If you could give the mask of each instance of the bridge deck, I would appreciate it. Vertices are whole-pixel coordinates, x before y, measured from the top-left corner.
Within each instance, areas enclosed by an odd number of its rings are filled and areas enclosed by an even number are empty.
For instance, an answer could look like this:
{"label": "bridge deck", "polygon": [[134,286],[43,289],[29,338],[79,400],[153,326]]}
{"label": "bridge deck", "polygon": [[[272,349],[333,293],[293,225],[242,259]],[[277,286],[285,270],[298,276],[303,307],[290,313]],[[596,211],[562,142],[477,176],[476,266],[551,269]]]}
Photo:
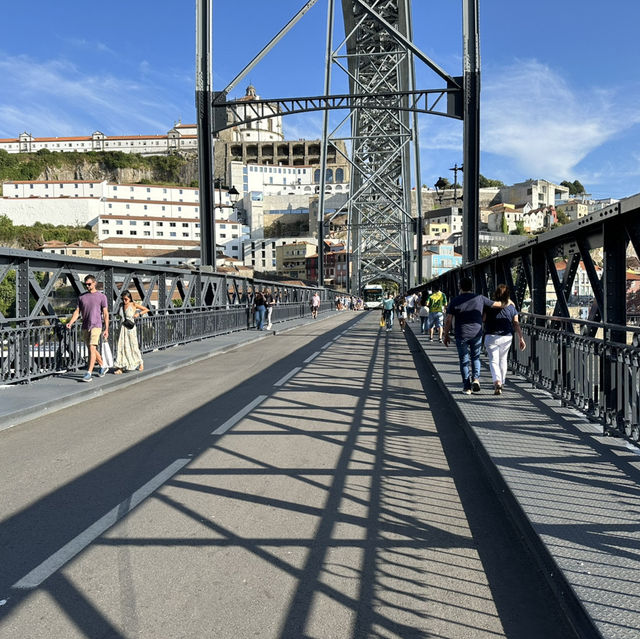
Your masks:
{"label": "bridge deck", "polygon": [[[61,637],[452,637],[571,637],[560,611],[467,444],[466,427],[495,481],[505,481],[507,504],[536,552],[557,564],[604,637],[637,637],[639,614],[634,565],[638,558],[638,457],[632,450],[593,437],[575,414],[557,410],[544,395],[517,381],[503,397],[448,395],[437,382],[457,390],[455,352],[431,343],[424,348],[441,378],[434,376],[412,334],[377,332],[377,315],[345,312],[162,375],[172,365],[206,356],[174,349],[146,361],[148,378],[134,385],[118,380],[118,391],[0,432],[0,518],[0,636]],[[89,393],[89,385],[61,379],[62,385]],[[92,386],[116,383],[111,375]],[[16,395],[15,389],[2,389],[3,398]],[[5,424],[12,422],[4,400]],[[256,334],[233,337],[238,343]]]}

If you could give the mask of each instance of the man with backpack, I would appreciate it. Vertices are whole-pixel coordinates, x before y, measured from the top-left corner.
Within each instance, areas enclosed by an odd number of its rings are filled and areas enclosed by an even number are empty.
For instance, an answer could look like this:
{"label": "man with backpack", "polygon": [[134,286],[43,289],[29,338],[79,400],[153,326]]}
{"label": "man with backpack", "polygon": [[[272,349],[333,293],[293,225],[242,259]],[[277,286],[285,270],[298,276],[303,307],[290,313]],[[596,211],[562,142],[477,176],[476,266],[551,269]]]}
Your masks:
{"label": "man with backpack", "polygon": [[433,336],[434,328],[437,328],[439,332],[439,341],[443,342],[443,323],[444,309],[447,304],[447,300],[446,296],[440,289],[440,285],[434,282],[432,289],[432,293],[429,297],[426,305],[429,311],[427,326],[429,333],[429,341],[433,341]]}

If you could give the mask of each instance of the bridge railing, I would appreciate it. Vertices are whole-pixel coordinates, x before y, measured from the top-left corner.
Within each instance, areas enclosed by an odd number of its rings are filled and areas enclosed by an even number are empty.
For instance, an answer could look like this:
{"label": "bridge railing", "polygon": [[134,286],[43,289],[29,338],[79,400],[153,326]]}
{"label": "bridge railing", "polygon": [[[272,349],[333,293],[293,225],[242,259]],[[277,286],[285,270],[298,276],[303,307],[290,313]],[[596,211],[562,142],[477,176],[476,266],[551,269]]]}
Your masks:
{"label": "bridge railing", "polygon": [[76,324],[68,331],[60,319],[69,316],[76,305],[78,296],[85,292],[83,281],[87,274],[93,275],[107,298],[107,308],[111,319],[110,344],[113,350],[119,328],[123,292],[130,291],[135,299],[153,311],[139,322],[138,335],[142,351],[149,351],[253,327],[254,319],[251,310],[256,292],[267,289],[277,302],[273,315],[273,323],[310,313],[309,304],[314,292],[318,291],[322,302],[321,311],[333,309],[336,292],[326,288],[305,286],[282,282],[274,282],[211,272],[207,270],[122,263],[20,250],[0,248],[0,383],[22,382],[66,370],[73,371],[83,365],[86,355]]}
{"label": "bridge railing", "polygon": [[521,352],[514,343],[510,356],[512,369],[538,386],[547,390],[566,404],[579,410],[590,418],[603,424],[605,432],[613,432],[623,435],[637,443],[640,439],[640,328],[599,323],[565,317],[543,316],[524,313],[520,315],[522,329],[527,348]]}
{"label": "bridge railing", "polygon": [[[37,322],[21,322],[14,326],[7,324],[0,326],[0,381],[5,384],[29,381],[52,374],[75,371],[84,366],[87,359],[87,348],[81,339],[79,322],[68,329],[57,316],[38,318]],[[136,320],[136,328],[139,346],[143,353],[213,337],[227,333],[255,328],[254,314],[248,306],[237,306],[229,308],[170,309],[163,313],[153,312]],[[310,315],[309,304],[299,302],[280,304],[274,307],[272,322],[276,323]],[[114,346],[121,327],[122,316],[116,314],[110,318],[110,342]],[[323,301],[320,308],[321,313],[334,310],[335,306],[332,301]]]}

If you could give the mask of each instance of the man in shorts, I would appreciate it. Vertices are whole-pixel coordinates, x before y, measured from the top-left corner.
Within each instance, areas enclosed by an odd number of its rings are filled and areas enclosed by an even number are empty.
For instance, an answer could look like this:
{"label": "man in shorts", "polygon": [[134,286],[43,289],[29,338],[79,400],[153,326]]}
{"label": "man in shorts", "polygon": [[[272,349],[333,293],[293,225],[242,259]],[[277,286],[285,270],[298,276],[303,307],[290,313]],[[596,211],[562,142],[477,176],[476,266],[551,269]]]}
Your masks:
{"label": "man in shorts", "polygon": [[439,341],[442,342],[443,336],[443,322],[444,310],[447,304],[447,299],[444,293],[440,289],[440,285],[434,282],[432,289],[432,294],[428,297],[426,305],[429,311],[427,323],[427,328],[429,332],[429,341],[433,341],[433,336],[434,328],[437,328],[439,332]]}
{"label": "man in shorts", "polygon": [[77,306],[70,320],[66,325],[67,329],[71,327],[81,314],[82,320],[82,339],[87,345],[89,352],[89,359],[87,373],[83,376],[82,381],[88,382],[92,381],[92,371],[97,361],[99,368],[99,377],[105,376],[107,369],[98,350],[101,332],[104,340],[108,339],[109,319],[106,296],[101,292],[97,290],[97,283],[94,275],[87,275],[83,281],[87,291],[79,296]]}

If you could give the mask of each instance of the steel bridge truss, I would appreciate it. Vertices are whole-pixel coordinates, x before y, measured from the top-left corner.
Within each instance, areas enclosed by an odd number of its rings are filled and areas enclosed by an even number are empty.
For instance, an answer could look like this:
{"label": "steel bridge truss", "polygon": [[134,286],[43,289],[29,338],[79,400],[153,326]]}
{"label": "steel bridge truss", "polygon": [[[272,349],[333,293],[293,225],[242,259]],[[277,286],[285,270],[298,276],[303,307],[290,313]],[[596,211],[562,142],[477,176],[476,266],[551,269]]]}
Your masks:
{"label": "steel bridge truss", "polygon": [[[202,90],[198,92],[199,137],[206,140],[228,127],[272,117],[274,107],[283,115],[315,111],[324,112],[321,161],[321,177],[318,212],[318,262],[319,284],[323,284],[323,243],[325,227],[325,189],[327,148],[331,144],[350,166],[351,178],[349,197],[343,208],[348,212],[348,250],[352,255],[351,290],[357,290],[373,280],[393,280],[401,286],[409,286],[422,277],[422,205],[419,188],[417,200],[417,220],[413,217],[411,207],[412,167],[416,184],[420,185],[420,159],[417,116],[422,113],[465,120],[464,150],[465,174],[465,262],[477,257],[478,118],[479,66],[477,32],[477,0],[463,0],[464,76],[451,77],[412,43],[411,0],[342,0],[345,38],[334,46],[335,0],[328,0],[325,95],[250,101],[226,101],[227,94],[318,0],[310,0],[225,89],[212,94],[209,108],[203,105]],[[199,77],[206,78],[211,76],[206,39],[202,35],[209,27],[211,0],[198,0]],[[414,63],[417,58],[444,81],[445,88],[416,90]],[[212,181],[205,165],[201,164],[201,215],[204,229],[213,194],[207,195],[205,185]],[[349,95],[330,95],[333,68],[345,74],[350,88]],[[348,115],[330,129],[329,112],[348,109]],[[203,243],[215,241],[211,233],[203,233]],[[214,252],[203,245],[203,261]],[[350,152],[344,155],[337,141],[343,141]],[[201,152],[207,159],[212,155],[211,149],[202,148]],[[414,257],[414,237],[417,232],[418,256]],[[207,82],[197,85],[206,91]]]}

